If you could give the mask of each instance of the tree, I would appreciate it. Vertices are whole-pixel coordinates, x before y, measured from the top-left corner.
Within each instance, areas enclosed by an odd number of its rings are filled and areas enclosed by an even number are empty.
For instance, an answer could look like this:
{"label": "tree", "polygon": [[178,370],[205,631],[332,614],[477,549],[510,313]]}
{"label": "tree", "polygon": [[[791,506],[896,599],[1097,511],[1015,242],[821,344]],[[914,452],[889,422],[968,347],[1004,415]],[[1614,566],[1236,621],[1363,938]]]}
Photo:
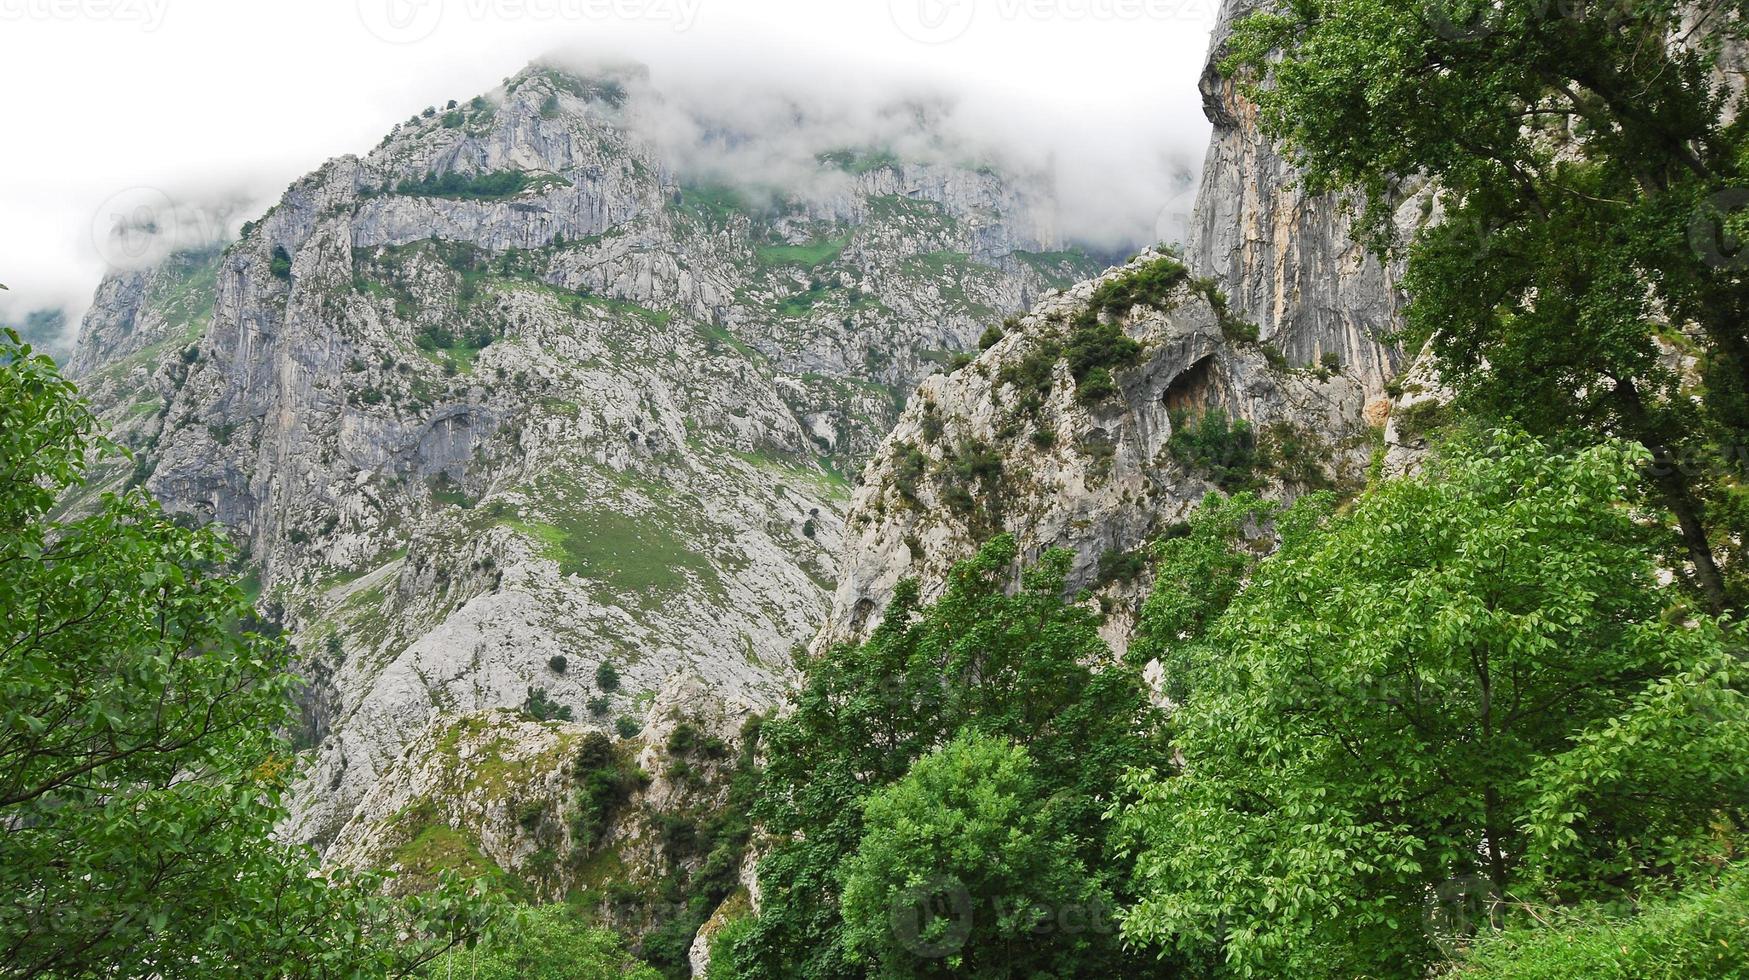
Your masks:
{"label": "tree", "polygon": [[1360,498],[1351,510],[1290,534],[1203,635],[1187,639],[1220,653],[1205,659],[1195,689],[1173,720],[1182,774],[1135,773],[1119,825],[1136,842],[1138,903],[1124,918],[1127,938],[1168,948],[1217,948],[1238,976],[1420,976],[1438,951],[1423,923],[1428,901],[1451,894],[1482,900],[1603,897],[1648,876],[1669,876],[1724,852],[1749,803],[1749,669],[1728,651],[1741,642],[1711,618],[1669,619],[1679,597],[1659,584],[1652,539],[1661,533],[1633,491],[1645,452],[1616,442],[1561,453],[1527,436],[1503,433],[1455,448],[1424,477],[1387,483]]}
{"label": "tree", "polygon": [[857,852],[844,866],[842,906],[848,947],[874,962],[876,975],[891,977],[1017,977],[1077,975],[1108,959],[1115,908],[1101,881],[1083,862],[1078,837],[1087,827],[1064,822],[1060,809],[1050,805],[1027,750],[989,736],[965,735],[917,761],[901,780],[870,795],[864,807],[865,830]]}
{"label": "tree", "polygon": [[1308,531],[1330,509],[1327,495],[1305,496],[1284,514],[1279,505],[1246,491],[1227,498],[1211,493],[1190,517],[1182,534],[1169,537],[1157,546],[1154,586],[1144,604],[1126,658],[1135,665],[1160,662],[1166,697],[1177,704],[1188,700],[1201,675],[1222,652],[1206,643],[1211,628],[1274,545],[1275,533],[1287,537]]}
{"label": "tree", "polygon": [[477,948],[450,952],[430,963],[423,974],[436,980],[462,976],[471,980],[568,980],[613,977],[629,980],[661,980],[663,974],[629,954],[618,936],[608,930],[589,926],[574,908],[562,903],[519,911],[512,923]]}
{"label": "tree", "polygon": [[474,933],[488,913],[451,881],[436,893],[402,902],[379,897],[374,876],[320,876],[310,851],[281,844],[272,837],[290,770],[290,683],[283,644],[243,629],[254,614],[238,585],[223,571],[232,554],[217,533],[180,528],[140,491],[104,495],[86,517],[60,517],[55,504],[92,466],[113,462],[116,448],[93,436],[96,422],[55,368],[8,331],[0,335],[0,896],[0,963],[15,976],[398,974]]}
{"label": "tree", "polygon": [[1741,516],[1749,427],[1749,260],[1734,250],[1746,224],[1749,178],[1742,166],[1748,129],[1730,122],[1739,106],[1716,67],[1720,45],[1744,41],[1749,25],[1735,3],[1632,0],[1599,3],[1345,0],[1301,0],[1238,26],[1225,67],[1244,76],[1268,132],[1289,142],[1312,191],[1356,191],[1367,198],[1360,226],[1375,248],[1391,249],[1402,182],[1429,180],[1442,220],[1421,232],[1408,254],[1408,341],[1430,343],[1449,382],[1467,407],[1546,435],[1573,427],[1637,442],[1650,452],[1646,476],[1682,530],[1681,572],[1714,612],[1742,609],[1749,590],[1749,557],[1731,519]]}
{"label": "tree", "polygon": [[[857,977],[866,969],[841,912],[843,875],[864,842],[864,805],[871,795],[905,777],[917,761],[958,736],[978,733],[1019,746],[1032,761],[1034,807],[1049,807],[1053,826],[1079,828],[1073,854],[1091,871],[1092,886],[1114,891],[1100,818],[1119,775],[1151,746],[1155,719],[1136,669],[1117,663],[1098,635],[1098,619],[1087,609],[1061,600],[1070,556],[1053,550],[1016,578],[1016,543],[1004,534],[955,567],[939,600],[924,606],[916,581],[900,583],[881,623],[865,643],[836,645],[809,664],[792,712],[768,723],[763,730],[768,764],[755,814],[774,840],[759,868],[761,912],[738,938],[733,955],[747,977]],[[1113,935],[1056,936],[1053,942],[1094,945],[1081,961],[1086,971],[1145,976],[1153,964],[1123,958]],[[981,934],[959,956],[986,963],[991,952],[976,947]]]}

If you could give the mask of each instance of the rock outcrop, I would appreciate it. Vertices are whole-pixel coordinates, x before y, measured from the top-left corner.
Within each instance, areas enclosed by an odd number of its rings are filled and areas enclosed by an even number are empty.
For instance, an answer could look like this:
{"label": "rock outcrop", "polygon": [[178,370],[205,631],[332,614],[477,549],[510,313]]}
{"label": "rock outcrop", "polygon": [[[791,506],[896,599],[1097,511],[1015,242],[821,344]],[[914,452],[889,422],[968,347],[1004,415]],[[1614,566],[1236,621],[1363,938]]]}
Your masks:
{"label": "rock outcrop", "polygon": [[[1250,339],[1257,327],[1235,319],[1211,281],[1190,276],[1174,255],[1146,252],[1124,266],[1044,299],[1030,314],[1009,320],[1004,335],[968,367],[924,381],[882,451],[869,463],[851,505],[844,569],[823,643],[867,635],[901,578],[918,578],[929,596],[944,583],[947,570],[995,532],[1014,534],[1025,561],[1052,547],[1074,552],[1069,586],[1098,592],[1108,616],[1106,638],[1122,650],[1147,578],[1140,550],[1171,530],[1211,491],[1252,484],[1280,494],[1362,483],[1379,440],[1366,411],[1380,384],[1365,368],[1351,372],[1333,360],[1309,366],[1291,364],[1275,347]],[[1100,335],[1125,338],[1137,346],[1121,365],[1108,368],[1112,388],[1104,391],[1091,371],[1077,379],[1076,354]],[[1172,285],[1154,298],[1113,308],[1101,301],[1117,287],[1164,272]],[[1194,443],[1179,430],[1198,427]]]}

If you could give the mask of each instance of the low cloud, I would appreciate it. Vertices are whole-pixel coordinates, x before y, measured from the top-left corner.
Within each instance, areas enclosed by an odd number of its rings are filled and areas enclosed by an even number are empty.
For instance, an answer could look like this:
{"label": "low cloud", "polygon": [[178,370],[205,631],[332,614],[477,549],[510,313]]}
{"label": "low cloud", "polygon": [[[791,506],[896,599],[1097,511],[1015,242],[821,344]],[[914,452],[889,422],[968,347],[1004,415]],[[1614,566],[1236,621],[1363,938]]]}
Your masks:
{"label": "low cloud", "polygon": [[[1107,91],[1086,79],[1087,67],[1042,62],[1030,68],[967,62],[957,73],[936,71],[896,55],[912,51],[903,45],[859,61],[838,52],[798,45],[788,50],[701,32],[550,54],[541,60],[587,72],[611,61],[647,65],[648,84],[661,98],[635,100],[634,129],[662,146],[677,171],[689,179],[827,193],[836,177],[816,164],[818,154],[843,149],[887,149],[905,158],[980,165],[1049,183],[1057,202],[1056,226],[1066,240],[1113,254],[1178,235],[1187,217],[1209,131],[1194,87],[1206,34],[1192,23],[1176,27],[1142,82]],[[370,104],[337,112],[311,107],[312,118],[270,124],[283,146],[270,152],[247,139],[236,143],[224,127],[199,129],[211,144],[187,145],[198,118],[175,123],[179,137],[153,140],[140,160],[122,149],[53,180],[46,169],[28,194],[4,195],[8,223],[0,322],[17,325],[32,310],[59,309],[74,332],[105,269],[140,267],[176,249],[196,248],[234,238],[241,224],[267,210],[293,178],[339,152],[363,152],[400,117],[448,97],[464,99],[490,87],[477,67],[462,73],[433,66],[418,84],[418,100],[375,93]],[[205,107],[185,102],[177,109],[201,118]],[[506,55],[499,73],[518,67],[516,55]],[[251,126],[270,126],[252,116],[240,117]]]}
{"label": "low cloud", "polygon": [[[775,188],[797,197],[839,191],[844,177],[817,164],[820,154],[849,149],[888,151],[905,160],[992,167],[1015,177],[1045,181],[1058,201],[1057,225],[1066,240],[1106,252],[1130,250],[1180,235],[1186,223],[1209,131],[1199,112],[1136,112],[1133,103],[1051,104],[992,87],[864,71],[850,76],[804,60],[758,64],[704,60],[651,65],[643,84],[652,90],[633,100],[633,128],[663,148],[663,154],[686,179],[734,184],[755,193]],[[548,55],[543,62],[585,75],[622,68],[624,63],[578,51]]]}

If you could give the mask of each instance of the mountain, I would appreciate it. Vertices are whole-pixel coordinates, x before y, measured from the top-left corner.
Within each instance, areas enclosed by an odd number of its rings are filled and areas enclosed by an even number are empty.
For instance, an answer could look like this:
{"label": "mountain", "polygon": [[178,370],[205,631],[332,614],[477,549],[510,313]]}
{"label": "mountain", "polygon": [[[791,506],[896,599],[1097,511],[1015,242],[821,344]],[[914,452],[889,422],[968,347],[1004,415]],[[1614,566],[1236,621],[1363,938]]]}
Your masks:
{"label": "mountain", "polygon": [[67,318],[63,310],[55,309],[37,309],[26,312],[14,322],[10,318],[0,317],[0,326],[10,327],[16,331],[24,342],[32,345],[35,350],[63,362],[71,352],[66,334]]}
{"label": "mountain", "polygon": [[633,733],[681,687],[731,735],[746,715],[775,705],[827,611],[853,472],[887,433],[915,383],[972,345],[987,325],[1097,268],[1057,239],[1047,181],[949,157],[908,162],[873,146],[820,153],[800,193],[692,180],[643,124],[663,103],[641,71],[617,68],[586,76],[536,64],[487,95],[409,118],[364,157],[340,157],[298,181],[233,243],[105,278],[83,323],[71,371],[137,461],[133,471],[106,473],[104,486],[141,482],[172,511],[231,531],[265,610],[289,631],[306,684],[301,739],[310,766],[295,792],[291,836],[327,846],[415,740],[465,715],[507,707]]}

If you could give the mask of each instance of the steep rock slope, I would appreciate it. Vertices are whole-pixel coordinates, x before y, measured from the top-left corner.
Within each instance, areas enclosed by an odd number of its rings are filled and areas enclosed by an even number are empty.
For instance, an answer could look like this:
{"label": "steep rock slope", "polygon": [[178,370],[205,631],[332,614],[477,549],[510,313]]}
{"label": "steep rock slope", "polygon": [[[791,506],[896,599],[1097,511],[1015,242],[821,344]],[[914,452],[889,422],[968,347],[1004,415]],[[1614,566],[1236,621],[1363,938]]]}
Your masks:
{"label": "steep rock slope", "polygon": [[[884,448],[866,468],[850,509],[847,556],[826,641],[865,636],[901,578],[917,577],[930,589],[940,586],[949,567],[994,533],[1014,533],[1027,558],[1053,546],[1075,552],[1069,586],[1102,592],[1111,642],[1124,646],[1145,564],[1137,549],[1169,532],[1210,492],[1250,485],[1289,493],[1362,481],[1378,439],[1365,409],[1376,389],[1364,371],[1349,373],[1333,361],[1312,367],[1292,365],[1277,349],[1250,339],[1256,326],[1235,319],[1211,281],[1190,276],[1176,256],[1147,251],[1125,266],[1046,298],[1027,316],[1009,320],[1002,337],[965,369],[925,380]],[[1130,299],[1138,280],[1165,283],[1149,296]],[[1102,345],[1115,353],[1103,366],[1085,367]]]}
{"label": "steep rock slope", "polygon": [[[1350,212],[1339,198],[1308,194],[1286,152],[1259,133],[1257,109],[1219,69],[1233,24],[1273,5],[1267,0],[1226,0],[1221,9],[1200,87],[1213,130],[1186,245],[1186,262],[1196,274],[1215,278],[1227,292],[1234,313],[1259,325],[1264,340],[1274,343],[1294,363],[1316,363],[1328,352],[1370,384],[1381,384],[1400,368],[1400,353],[1380,339],[1391,330],[1406,299],[1397,287],[1402,267],[1382,263],[1349,235]],[[1406,229],[1421,220],[1424,197],[1405,187],[1397,222]]]}
{"label": "steep rock slope", "polygon": [[1086,272],[1087,260],[1054,240],[1046,191],[969,164],[903,162],[856,148],[822,156],[810,196],[762,203],[736,188],[682,181],[639,122],[658,97],[635,71],[584,78],[536,65],[486,96],[410,118],[364,158],[340,157],[297,183],[233,245],[106,279],[84,324],[73,371],[138,462],[109,482],[141,481],[172,510],[229,527],[244,545],[265,604],[292,630],[307,681],[304,737],[312,765],[294,797],[293,836],[326,844],[423,729],[448,715],[523,704],[631,727],[670,680],[695,676],[712,698],[769,705],[792,670],[790,650],[813,635],[826,610],[848,486],[839,473],[866,458],[917,380],[973,341],[985,323]]}
{"label": "steep rock slope", "polygon": [[[852,502],[843,571],[821,643],[865,636],[903,577],[918,577],[927,591],[939,587],[944,571],[992,533],[1013,532],[1027,555],[1058,546],[1076,552],[1071,587],[1099,592],[1112,643],[1124,646],[1146,575],[1136,550],[1166,533],[1213,488],[1251,486],[1276,496],[1359,482],[1381,448],[1390,408],[1385,386],[1404,366],[1390,339],[1405,300],[1396,284],[1401,270],[1381,264],[1352,239],[1341,201],[1304,194],[1290,159],[1259,132],[1256,109],[1218,69],[1233,22],[1266,5],[1255,0],[1226,0],[1214,34],[1202,88],[1213,132],[1189,236],[1181,253],[1141,255],[1127,266],[1044,299],[967,369],[925,383],[865,472]],[[1119,330],[1140,352],[1107,368],[1112,390],[1087,389],[1074,364],[1076,334],[1085,329],[1091,341]],[[1139,291],[1125,284],[1163,264],[1173,270],[1171,290],[1135,304],[1110,301]],[[1405,230],[1426,219],[1420,195],[1407,189],[1397,218]],[[955,484],[981,490],[986,507],[954,510]],[[1249,433],[1222,424],[1243,419]]]}

